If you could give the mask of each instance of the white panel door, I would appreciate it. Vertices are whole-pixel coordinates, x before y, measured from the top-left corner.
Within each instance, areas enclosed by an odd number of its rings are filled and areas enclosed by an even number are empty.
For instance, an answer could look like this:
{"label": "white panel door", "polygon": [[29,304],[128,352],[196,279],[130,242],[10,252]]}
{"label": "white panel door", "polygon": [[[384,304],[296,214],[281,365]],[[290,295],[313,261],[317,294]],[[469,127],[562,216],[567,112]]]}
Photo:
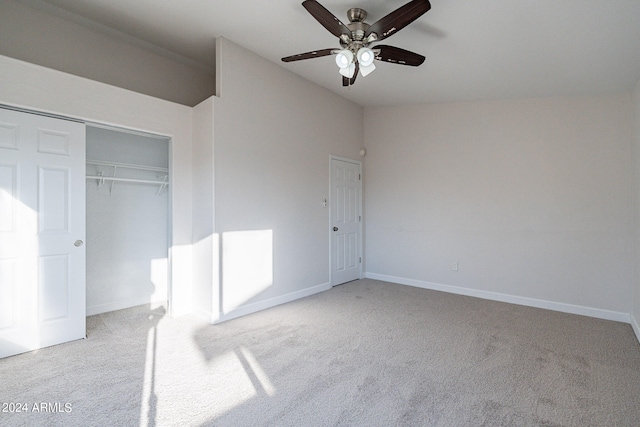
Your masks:
{"label": "white panel door", "polygon": [[331,285],[333,286],[361,278],[361,253],[360,248],[361,236],[361,179],[360,164],[336,159],[331,159],[331,166]]}
{"label": "white panel door", "polygon": [[0,108],[0,358],[85,337],[85,250],[83,243],[85,236],[85,131],[84,124]]}

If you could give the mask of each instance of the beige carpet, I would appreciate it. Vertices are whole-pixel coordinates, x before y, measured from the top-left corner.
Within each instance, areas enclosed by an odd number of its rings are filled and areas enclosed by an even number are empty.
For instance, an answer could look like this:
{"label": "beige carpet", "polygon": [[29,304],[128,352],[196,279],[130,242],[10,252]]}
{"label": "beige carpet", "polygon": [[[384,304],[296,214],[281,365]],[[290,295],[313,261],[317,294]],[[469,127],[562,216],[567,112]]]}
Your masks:
{"label": "beige carpet", "polygon": [[207,325],[191,317],[172,319],[164,315],[164,309],[136,308],[87,318],[89,339],[0,360],[0,403],[26,404],[26,413],[0,413],[1,426],[148,426],[344,426],[640,426],[640,347],[629,325],[362,279],[314,296],[215,326]]}

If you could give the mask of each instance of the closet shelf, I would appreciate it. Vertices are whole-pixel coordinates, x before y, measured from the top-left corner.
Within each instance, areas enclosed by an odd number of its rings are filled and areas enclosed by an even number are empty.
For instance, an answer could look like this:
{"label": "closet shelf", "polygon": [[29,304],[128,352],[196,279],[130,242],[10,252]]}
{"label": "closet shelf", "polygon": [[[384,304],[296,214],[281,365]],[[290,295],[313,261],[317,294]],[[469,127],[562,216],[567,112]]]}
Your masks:
{"label": "closet shelf", "polygon": [[[113,191],[113,182],[126,182],[144,184],[152,184],[160,186],[157,193],[158,196],[161,191],[169,185],[168,181],[168,168],[130,164],[126,163],[112,162],[92,160],[87,160],[85,164],[89,165],[110,167],[113,168],[113,176],[105,176],[102,172],[98,171],[98,175],[87,175],[85,179],[96,179],[98,182],[98,186],[102,185],[106,180],[111,182],[110,194]],[[122,169],[128,169],[152,172],[163,172],[165,175],[156,180],[120,177],[115,177],[116,173],[119,168]]]}
{"label": "closet shelf", "polygon": [[168,172],[168,168],[157,167],[151,166],[138,165],[125,163],[113,162],[102,161],[92,160],[87,160],[86,163],[88,164],[100,166],[118,167],[130,169],[144,170],[151,171]]}

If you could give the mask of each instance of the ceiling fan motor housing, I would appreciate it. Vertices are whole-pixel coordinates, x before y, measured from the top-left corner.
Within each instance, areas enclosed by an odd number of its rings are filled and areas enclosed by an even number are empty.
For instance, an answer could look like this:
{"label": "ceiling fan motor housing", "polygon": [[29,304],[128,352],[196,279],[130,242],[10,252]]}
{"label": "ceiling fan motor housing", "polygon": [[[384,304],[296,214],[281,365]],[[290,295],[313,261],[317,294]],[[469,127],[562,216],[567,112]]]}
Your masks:
{"label": "ceiling fan motor housing", "polygon": [[364,40],[365,34],[370,27],[371,26],[363,21],[367,18],[367,13],[364,9],[358,8],[352,8],[347,11],[347,15],[350,23],[346,25],[351,33],[351,37],[340,38],[340,43],[342,48],[351,50],[355,55],[360,48],[368,46],[373,40]]}
{"label": "ceiling fan motor housing", "polygon": [[367,16],[367,12],[363,9],[359,8],[352,8],[347,11],[347,15],[350,22],[364,22]]}

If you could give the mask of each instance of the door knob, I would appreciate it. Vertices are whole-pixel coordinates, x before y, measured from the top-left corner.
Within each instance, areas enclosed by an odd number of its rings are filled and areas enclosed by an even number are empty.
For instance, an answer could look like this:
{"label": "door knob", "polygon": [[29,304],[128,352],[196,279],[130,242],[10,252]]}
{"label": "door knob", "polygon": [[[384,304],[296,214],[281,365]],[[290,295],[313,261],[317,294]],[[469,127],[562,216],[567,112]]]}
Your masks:
{"label": "door knob", "polygon": [[79,247],[83,245],[84,242],[81,240],[77,240],[74,242],[74,246],[77,247]]}
{"label": "door knob", "polygon": [[338,227],[333,227],[333,231],[338,231]]}

